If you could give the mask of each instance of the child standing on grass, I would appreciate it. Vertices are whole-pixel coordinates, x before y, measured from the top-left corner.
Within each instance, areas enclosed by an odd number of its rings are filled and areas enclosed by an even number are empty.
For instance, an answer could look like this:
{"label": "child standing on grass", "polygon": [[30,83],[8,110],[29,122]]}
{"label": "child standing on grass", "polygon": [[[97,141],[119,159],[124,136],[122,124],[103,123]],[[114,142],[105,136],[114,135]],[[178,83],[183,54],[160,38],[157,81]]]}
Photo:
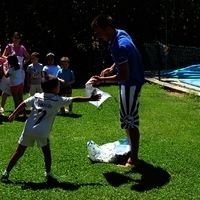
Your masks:
{"label": "child standing on grass", "polygon": [[42,73],[43,65],[37,61],[39,61],[39,53],[37,52],[33,52],[31,55],[31,60],[32,64],[29,65],[27,69],[27,87],[30,88],[29,91],[30,96],[32,96],[36,93],[42,93],[41,83],[42,77]]}
{"label": "child standing on grass", "polygon": [[47,63],[43,68],[42,73],[42,77],[47,77],[45,76],[51,75],[56,76],[58,71],[60,70],[60,66],[56,64],[55,60],[55,56],[54,54],[50,52],[50,54],[49,52],[46,56],[46,63]]}
{"label": "child standing on grass", "polygon": [[[23,81],[24,83],[22,72],[21,74],[20,64],[18,62],[17,56],[15,55],[9,55],[7,59],[8,61],[9,68],[7,69],[5,65],[3,68],[6,79],[8,77],[10,77],[10,88],[13,98],[15,106],[15,109],[23,100]],[[25,111],[24,109],[24,117],[26,116]]]}
{"label": "child standing on grass", "polygon": [[[57,77],[64,80],[65,82],[60,84],[60,93],[58,93],[62,96],[71,97],[72,95],[72,88],[71,83],[72,85],[75,81],[75,77],[73,71],[69,69],[70,63],[70,59],[67,57],[62,57],[60,61],[61,70],[60,68],[59,72],[58,70]],[[64,113],[68,111],[64,109],[66,108],[65,107],[61,107],[59,114],[66,114]],[[72,104],[69,104],[69,114],[73,114],[72,109]]]}
{"label": "child standing on grass", "polygon": [[9,117],[8,119],[11,123],[15,119],[17,114],[21,111],[27,106],[32,106],[33,108],[25,124],[24,130],[22,132],[20,139],[19,139],[17,148],[13,154],[1,178],[1,182],[9,182],[8,178],[10,172],[17,162],[23,155],[25,151],[28,146],[32,147],[35,141],[37,142],[38,146],[42,148],[42,152],[43,152],[46,171],[46,175],[47,185],[58,181],[52,176],[51,169],[52,160],[51,157],[50,144],[49,135],[56,115],[58,110],[65,105],[69,105],[73,102],[81,102],[96,101],[101,98],[101,94],[94,95],[90,97],[62,97],[57,95],[59,92],[60,86],[58,78],[54,76],[48,76],[42,79],[42,84],[43,93],[36,93],[34,96],[30,97],[20,104]]}

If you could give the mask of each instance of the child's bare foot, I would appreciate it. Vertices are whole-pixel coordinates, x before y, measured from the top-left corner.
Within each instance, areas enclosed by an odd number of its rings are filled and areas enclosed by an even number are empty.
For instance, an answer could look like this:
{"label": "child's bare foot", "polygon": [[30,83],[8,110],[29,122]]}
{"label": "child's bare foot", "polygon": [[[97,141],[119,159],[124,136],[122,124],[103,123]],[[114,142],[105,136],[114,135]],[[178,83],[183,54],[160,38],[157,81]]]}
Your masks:
{"label": "child's bare foot", "polygon": [[118,164],[117,166],[122,167],[137,166],[139,165],[139,161],[137,158],[137,160],[133,162],[130,157],[127,161],[128,162],[126,162],[122,164]]}

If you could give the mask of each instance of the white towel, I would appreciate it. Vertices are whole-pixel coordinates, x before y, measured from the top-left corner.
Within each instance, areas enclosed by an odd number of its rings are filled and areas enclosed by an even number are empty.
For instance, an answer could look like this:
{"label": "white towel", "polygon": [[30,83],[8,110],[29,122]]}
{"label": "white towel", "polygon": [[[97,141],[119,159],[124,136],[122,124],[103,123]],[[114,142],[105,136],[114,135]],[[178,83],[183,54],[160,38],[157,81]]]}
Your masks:
{"label": "white towel", "polygon": [[112,96],[110,94],[99,89],[92,86],[93,85],[89,82],[93,79],[90,79],[85,85],[86,96],[91,96],[93,94],[101,94],[101,99],[98,101],[89,101],[89,102],[98,108],[99,108],[99,106],[108,98]]}

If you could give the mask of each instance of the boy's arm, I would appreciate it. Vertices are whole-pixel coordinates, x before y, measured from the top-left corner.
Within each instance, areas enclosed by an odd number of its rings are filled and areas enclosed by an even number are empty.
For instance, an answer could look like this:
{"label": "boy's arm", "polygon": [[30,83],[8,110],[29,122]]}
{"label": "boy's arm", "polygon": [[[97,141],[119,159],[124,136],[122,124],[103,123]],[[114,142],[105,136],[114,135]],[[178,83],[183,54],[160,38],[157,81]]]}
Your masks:
{"label": "boy's arm", "polygon": [[65,80],[62,79],[57,77],[59,82],[64,83],[65,83]]}
{"label": "boy's arm", "polygon": [[72,101],[75,102],[84,102],[93,101],[97,101],[101,99],[101,94],[95,94],[97,95],[93,95],[89,97],[85,97],[81,96],[73,97]]}
{"label": "boy's arm", "polygon": [[74,80],[70,80],[72,81],[64,82],[66,86],[68,86],[74,83],[76,81]]}
{"label": "boy's arm", "polygon": [[13,112],[8,118],[8,121],[11,122],[14,120],[15,120],[17,114],[21,112],[21,111],[25,109],[26,105],[23,101]]}
{"label": "boy's arm", "polygon": [[75,72],[71,71],[70,79],[72,79],[68,82],[70,86],[72,84],[75,82],[75,78],[74,73]]}
{"label": "boy's arm", "polygon": [[75,81],[75,77],[73,71],[71,71],[70,77],[70,81],[65,82],[65,85],[68,86],[74,83]]}
{"label": "boy's arm", "polygon": [[10,76],[10,75],[6,67],[7,66],[3,66],[3,71],[4,75],[6,78]]}
{"label": "boy's arm", "polygon": [[70,81],[69,82],[70,85],[74,83],[75,81],[75,79],[74,79]]}
{"label": "boy's arm", "polygon": [[47,75],[48,74],[44,71],[42,71],[42,77],[44,77],[44,79]]}

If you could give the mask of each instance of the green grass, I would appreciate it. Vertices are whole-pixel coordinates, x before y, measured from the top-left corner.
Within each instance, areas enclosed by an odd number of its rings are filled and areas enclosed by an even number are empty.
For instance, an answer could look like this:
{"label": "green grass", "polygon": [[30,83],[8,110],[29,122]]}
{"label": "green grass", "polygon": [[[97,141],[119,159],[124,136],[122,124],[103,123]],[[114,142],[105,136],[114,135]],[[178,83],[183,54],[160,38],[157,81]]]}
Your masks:
{"label": "green grass", "polygon": [[[56,187],[46,188],[45,186],[43,157],[41,151],[36,145],[32,148],[28,148],[24,156],[19,161],[12,171],[10,175],[11,184],[6,184],[0,183],[0,199],[7,200],[25,199],[26,200],[38,199],[51,200],[65,200],[106,199],[110,200],[135,199],[153,200],[184,199],[188,200],[193,199],[200,199],[199,181],[200,179],[200,134],[199,130],[200,108],[199,99],[195,95],[177,96],[171,96],[166,91],[159,87],[154,85],[145,84],[142,91],[140,109],[140,117],[141,121],[140,128],[141,136],[140,149],[139,153],[142,165],[140,169],[130,168],[120,168],[113,164],[103,163],[98,163],[92,164],[87,157],[87,150],[86,145],[87,141],[92,140],[100,145],[118,140],[119,138],[126,137],[124,131],[120,129],[118,109],[118,86],[106,86],[100,88],[107,92],[111,93],[114,97],[108,99],[99,110],[89,103],[74,103],[74,111],[77,115],[77,118],[58,116],[56,117],[50,137],[53,161],[52,170],[53,173],[60,183]],[[24,125],[24,121],[15,121],[9,124],[4,117],[0,127],[1,138],[0,143],[1,148],[0,155],[0,169],[3,172],[11,155],[15,149],[19,137]],[[6,104],[6,110],[5,115],[8,116],[13,107],[12,98],[9,98]],[[73,89],[73,96],[84,95],[84,89]]]}

